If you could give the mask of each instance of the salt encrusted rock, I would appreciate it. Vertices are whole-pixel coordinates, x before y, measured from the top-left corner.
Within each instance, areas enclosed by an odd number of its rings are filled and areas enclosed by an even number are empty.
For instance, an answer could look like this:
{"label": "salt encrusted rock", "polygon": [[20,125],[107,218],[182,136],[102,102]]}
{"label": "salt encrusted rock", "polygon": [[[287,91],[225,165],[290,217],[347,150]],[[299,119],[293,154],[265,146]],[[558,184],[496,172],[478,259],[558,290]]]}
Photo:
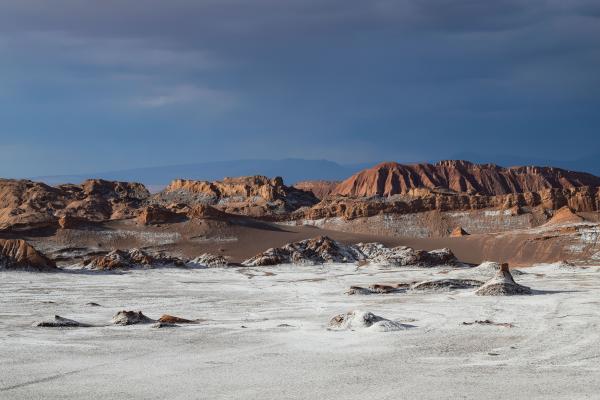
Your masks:
{"label": "salt encrusted rock", "polygon": [[56,315],[51,319],[47,320],[39,321],[33,324],[33,326],[38,327],[88,327],[88,324],[84,324],[74,320],[65,318]]}
{"label": "salt encrusted rock", "polygon": [[216,255],[205,253],[191,260],[188,264],[201,266],[208,268],[213,268],[226,267],[231,265],[231,264],[226,257],[220,255]]}
{"label": "salt encrusted rock", "polygon": [[450,290],[463,289],[476,288],[481,286],[485,283],[477,280],[467,279],[440,279],[436,280],[431,280],[420,282],[412,286],[410,290]]}
{"label": "salt encrusted rock", "polygon": [[137,268],[149,268],[159,266],[165,266],[170,265],[181,266],[185,263],[178,258],[159,255],[151,255],[138,248],[134,248],[127,251],[121,250],[114,250],[103,256],[98,256],[88,260],[84,261],[84,266],[91,269],[102,270],[128,269]]}
{"label": "salt encrusted rock", "polygon": [[328,327],[329,330],[364,330],[384,332],[403,330],[407,329],[409,326],[378,316],[370,312],[366,311],[355,310],[342,314],[337,315],[330,320]]}
{"label": "salt encrusted rock", "polygon": [[398,283],[396,284],[373,284],[366,288],[359,286],[351,286],[349,290],[345,294],[352,295],[360,295],[381,294],[385,294],[401,292],[405,291],[412,285],[408,283]]}
{"label": "salt encrusted rock", "polygon": [[508,264],[502,264],[500,269],[494,277],[478,289],[475,293],[482,296],[496,296],[519,295],[524,295],[533,294],[530,288],[517,284],[514,280],[510,272]]}
{"label": "salt encrusted rock", "polygon": [[151,319],[146,316],[140,311],[134,312],[136,311],[128,311],[124,310],[119,312],[112,318],[111,322],[116,325],[125,325],[142,324],[146,324],[156,322],[155,320]]}
{"label": "salt encrusted rock", "polygon": [[457,266],[462,265],[449,249],[443,249],[430,251],[418,250],[403,246],[389,248],[379,243],[361,243],[354,245],[344,245],[325,236],[315,238],[287,244],[280,248],[272,248],[242,263],[247,266],[264,266],[291,263],[296,264],[348,263],[365,262],[394,266],[414,266],[429,267],[445,265],[450,266]]}
{"label": "salt encrusted rock", "polygon": [[356,247],[344,245],[325,236],[320,237],[287,244],[280,248],[272,248],[250,259],[243,262],[243,265],[250,266],[265,266],[290,263],[299,264],[347,263],[356,262],[364,258],[364,257]]}
{"label": "salt encrusted rock", "polygon": [[422,267],[445,266],[462,266],[451,251],[447,248],[429,251],[419,250],[404,246],[389,248],[380,243],[358,243],[356,246],[363,255],[363,257],[371,263],[394,266],[418,266]]}

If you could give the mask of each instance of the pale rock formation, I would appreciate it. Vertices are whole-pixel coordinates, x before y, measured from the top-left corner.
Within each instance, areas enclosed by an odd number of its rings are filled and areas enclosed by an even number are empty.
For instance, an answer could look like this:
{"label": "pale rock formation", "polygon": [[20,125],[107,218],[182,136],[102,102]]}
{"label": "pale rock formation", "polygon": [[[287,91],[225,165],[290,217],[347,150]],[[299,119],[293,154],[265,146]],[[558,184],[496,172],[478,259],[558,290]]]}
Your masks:
{"label": "pale rock formation", "polygon": [[482,296],[496,296],[519,295],[533,294],[530,288],[517,284],[511,274],[509,268],[508,264],[502,264],[500,269],[495,276],[478,289],[475,293]]}

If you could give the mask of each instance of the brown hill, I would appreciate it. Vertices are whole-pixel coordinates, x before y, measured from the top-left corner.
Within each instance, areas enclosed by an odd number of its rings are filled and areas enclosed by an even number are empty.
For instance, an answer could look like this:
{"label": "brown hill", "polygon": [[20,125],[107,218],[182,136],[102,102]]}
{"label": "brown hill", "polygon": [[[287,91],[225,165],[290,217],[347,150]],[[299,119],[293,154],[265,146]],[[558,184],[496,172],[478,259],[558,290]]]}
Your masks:
{"label": "brown hill", "polygon": [[67,216],[75,220],[81,220],[97,222],[131,217],[136,214],[136,210],[150,194],[143,185],[137,183],[115,182],[100,180],[88,180],[79,186],[71,184],[52,187],[42,183],[25,180],[0,179],[0,230],[16,231],[43,228],[54,228],[59,226],[59,218]]}
{"label": "brown hill", "polygon": [[347,179],[337,186],[333,194],[357,197],[382,196],[391,196],[399,194],[407,194],[416,189],[426,189],[438,191],[447,191],[492,196],[516,193],[538,192],[548,188],[569,189],[587,186],[592,187],[600,187],[600,178],[590,174],[578,172],[574,172],[552,167],[514,167],[506,168],[491,164],[474,164],[467,161],[451,160],[439,162],[435,164],[413,164],[405,165],[392,162],[383,163],[362,171]]}
{"label": "brown hill", "polygon": [[338,181],[314,180],[316,181],[303,181],[295,183],[293,186],[298,189],[312,192],[318,199],[322,199],[332,193],[340,182]]}
{"label": "brown hill", "polygon": [[176,179],[162,192],[155,196],[155,201],[162,203],[173,202],[182,203],[187,205],[202,204],[210,205],[226,213],[246,215],[257,217],[284,215],[299,208],[316,204],[318,200],[313,193],[284,185],[282,178],[278,177],[271,179],[264,176],[250,176],[248,177],[226,178],[221,181],[212,181],[214,182]]}

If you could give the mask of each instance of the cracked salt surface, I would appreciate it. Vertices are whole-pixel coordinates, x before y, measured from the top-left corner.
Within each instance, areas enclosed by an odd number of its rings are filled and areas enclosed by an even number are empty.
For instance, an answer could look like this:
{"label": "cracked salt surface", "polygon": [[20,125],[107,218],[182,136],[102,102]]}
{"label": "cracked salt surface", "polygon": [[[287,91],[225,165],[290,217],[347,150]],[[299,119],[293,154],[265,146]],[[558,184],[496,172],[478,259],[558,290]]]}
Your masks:
{"label": "cracked salt surface", "polygon": [[[411,292],[365,296],[349,296],[343,293],[352,285],[386,284],[462,276],[466,270],[393,268],[348,265],[302,266],[283,265],[278,267],[176,270],[165,269],[133,271],[118,275],[60,273],[52,274],[1,272],[0,282],[0,399],[77,398],[279,399],[284,398],[398,398],[398,392],[414,398],[565,398],[594,398],[600,389],[600,267],[566,270],[558,265],[543,265],[524,270],[529,273],[515,277],[516,281],[538,291],[532,296],[478,297],[470,289],[445,292]],[[399,324],[411,325],[411,329],[383,332],[368,330],[328,331],[327,326],[332,317],[353,310],[365,310]],[[204,321],[200,323],[156,330],[149,325],[115,326],[109,323],[115,313],[123,309],[139,311],[154,319],[165,313]],[[56,315],[93,325],[86,328],[38,328],[31,323]],[[461,324],[477,320],[488,320],[513,327]],[[88,307],[88,302],[96,302],[101,307]]]}

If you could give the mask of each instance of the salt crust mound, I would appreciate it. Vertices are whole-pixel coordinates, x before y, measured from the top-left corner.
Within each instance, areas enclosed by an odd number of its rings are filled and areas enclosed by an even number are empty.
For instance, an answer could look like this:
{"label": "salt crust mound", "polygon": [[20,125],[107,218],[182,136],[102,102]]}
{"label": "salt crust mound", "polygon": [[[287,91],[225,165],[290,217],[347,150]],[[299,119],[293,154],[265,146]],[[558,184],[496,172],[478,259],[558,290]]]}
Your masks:
{"label": "salt crust mound", "polygon": [[346,313],[337,315],[330,320],[328,327],[329,330],[341,330],[364,331],[385,332],[405,330],[409,328],[409,326],[378,316],[368,311],[355,310]]}

